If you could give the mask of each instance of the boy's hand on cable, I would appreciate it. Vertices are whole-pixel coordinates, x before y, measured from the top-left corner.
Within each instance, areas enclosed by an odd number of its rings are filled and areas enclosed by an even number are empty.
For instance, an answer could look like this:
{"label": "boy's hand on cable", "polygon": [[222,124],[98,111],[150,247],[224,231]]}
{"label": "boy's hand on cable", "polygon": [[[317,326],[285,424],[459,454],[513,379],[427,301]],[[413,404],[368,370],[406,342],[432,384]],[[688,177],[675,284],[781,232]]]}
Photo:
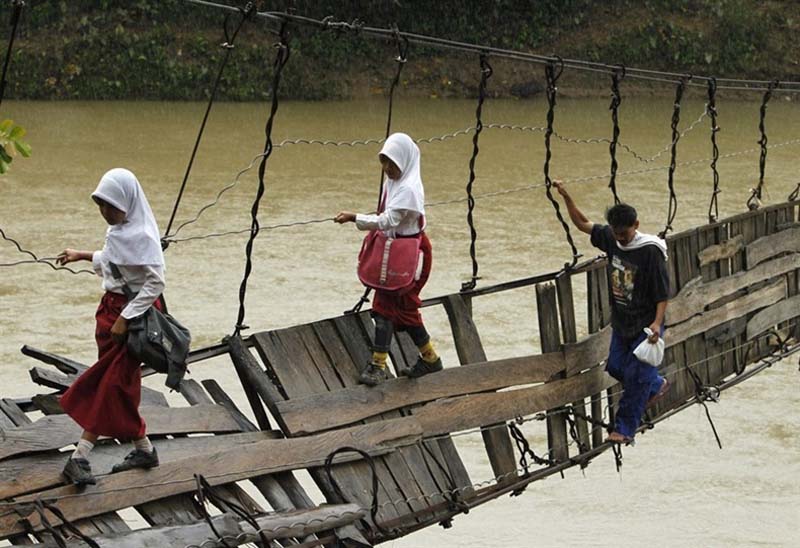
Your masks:
{"label": "boy's hand on cable", "polygon": [[355,222],[356,216],[353,212],[342,211],[337,214],[334,218],[334,222],[341,224],[348,222]]}
{"label": "boy's hand on cable", "polygon": [[67,248],[59,254],[56,258],[56,262],[61,265],[67,264],[73,262],[75,262],[84,258],[84,252],[69,248]]}
{"label": "boy's hand on cable", "polygon": [[554,180],[553,179],[552,184],[557,190],[559,194],[565,198],[569,196],[569,195],[563,186],[563,182],[560,180]]}
{"label": "boy's hand on cable", "polygon": [[112,339],[116,342],[121,344],[125,342],[128,329],[128,323],[127,319],[120,315],[118,316],[111,329],[111,333]]}

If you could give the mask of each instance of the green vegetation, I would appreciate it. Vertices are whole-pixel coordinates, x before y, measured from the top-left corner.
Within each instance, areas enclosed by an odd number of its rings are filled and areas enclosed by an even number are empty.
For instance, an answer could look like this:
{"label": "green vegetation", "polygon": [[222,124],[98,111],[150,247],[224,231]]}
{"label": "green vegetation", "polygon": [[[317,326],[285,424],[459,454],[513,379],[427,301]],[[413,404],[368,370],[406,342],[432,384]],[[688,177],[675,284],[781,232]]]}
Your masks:
{"label": "green vegetation", "polygon": [[21,140],[25,135],[25,131],[22,127],[15,125],[13,121],[6,119],[0,123],[0,175],[7,172],[13,159],[18,153],[24,157],[29,157],[31,153],[31,146]]}
{"label": "green vegetation", "polygon": [[[425,0],[298,0],[261,3],[278,12],[291,3],[297,13],[319,19],[332,14],[339,21],[359,20],[370,26],[387,28],[396,24],[400,30],[511,49],[680,72],[732,77],[799,79],[800,65],[793,39],[800,27],[800,3],[774,0],[576,0],[466,0],[459,2],[433,2]],[[209,96],[222,54],[224,12],[175,0],[31,0],[24,13],[9,76],[7,97],[33,99],[202,99]],[[292,26],[292,54],[281,86],[286,96],[299,99],[324,99],[383,93],[394,71],[395,45],[361,36]],[[218,97],[224,100],[259,100],[268,94],[276,27],[260,19],[246,22],[227,66]],[[473,95],[477,84],[477,61],[469,55],[412,47],[403,75],[405,88],[414,94]],[[541,70],[516,63],[502,65],[502,77],[493,79],[491,90],[498,95],[527,95],[541,88]],[[589,75],[586,87],[606,88],[607,79]],[[8,21],[10,10],[7,2],[0,7],[0,21]],[[235,14],[228,23],[231,28],[239,21]],[[235,6],[233,0],[217,0]]]}

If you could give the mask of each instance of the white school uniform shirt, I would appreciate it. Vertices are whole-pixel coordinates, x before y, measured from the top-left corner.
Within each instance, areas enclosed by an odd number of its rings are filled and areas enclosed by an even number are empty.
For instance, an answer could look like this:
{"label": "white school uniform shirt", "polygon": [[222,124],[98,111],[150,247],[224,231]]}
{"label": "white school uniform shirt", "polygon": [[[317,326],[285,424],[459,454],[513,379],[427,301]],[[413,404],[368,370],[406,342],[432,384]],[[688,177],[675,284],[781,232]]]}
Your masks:
{"label": "white school uniform shirt", "polygon": [[[142,187],[131,171],[116,167],[105,174],[92,195],[112,205],[126,214],[125,222],[108,227],[105,244],[102,250],[93,253],[92,261],[95,272],[103,278],[103,289],[124,295],[122,288],[124,284],[139,294],[125,306],[121,314],[127,320],[143,314],[165,289],[164,261],[157,224]],[[112,262],[117,265],[123,279],[116,280],[109,266]]]}
{"label": "white school uniform shirt", "polygon": [[[424,230],[426,224],[424,220],[424,191],[420,174],[420,155],[418,147],[408,135],[396,132],[388,137],[380,153],[390,158],[401,171],[401,177],[396,180],[385,178],[383,199],[384,209],[380,214],[356,214],[356,227],[360,230],[381,230],[389,237],[414,235]],[[420,218],[424,221],[421,227]]]}

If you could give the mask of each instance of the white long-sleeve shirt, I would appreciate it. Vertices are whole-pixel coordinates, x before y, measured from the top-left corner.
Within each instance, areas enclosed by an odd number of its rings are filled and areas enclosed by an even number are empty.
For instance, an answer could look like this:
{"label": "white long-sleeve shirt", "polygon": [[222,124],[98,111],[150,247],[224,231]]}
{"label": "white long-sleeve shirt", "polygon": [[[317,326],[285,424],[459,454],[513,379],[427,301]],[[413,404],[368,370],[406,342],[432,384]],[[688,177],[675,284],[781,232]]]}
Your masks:
{"label": "white long-sleeve shirt", "polygon": [[384,232],[389,237],[414,235],[424,230],[424,223],[421,228],[419,222],[420,214],[416,211],[405,209],[388,209],[379,214],[356,214],[356,227],[360,230],[374,230],[378,229]]}
{"label": "white long-sleeve shirt", "polygon": [[138,293],[136,297],[127,303],[121,314],[126,319],[134,318],[144,313],[163,292],[165,285],[165,275],[163,266],[145,266],[117,265],[123,279],[120,280],[114,277],[108,260],[104,255],[104,251],[94,251],[92,258],[92,262],[95,272],[104,279],[102,285],[106,291],[123,294],[123,285],[127,285],[133,291]]}

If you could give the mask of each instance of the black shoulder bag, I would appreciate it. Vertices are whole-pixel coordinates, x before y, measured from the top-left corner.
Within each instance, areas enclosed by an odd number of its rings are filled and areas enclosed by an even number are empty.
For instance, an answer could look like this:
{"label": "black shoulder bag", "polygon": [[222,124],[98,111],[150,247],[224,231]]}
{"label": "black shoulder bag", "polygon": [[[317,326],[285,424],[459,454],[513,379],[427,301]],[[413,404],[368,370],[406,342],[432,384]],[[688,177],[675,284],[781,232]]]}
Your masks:
{"label": "black shoulder bag", "polygon": [[[185,373],[191,338],[190,331],[169,314],[162,312],[152,305],[146,312],[128,321],[127,349],[145,365],[150,367],[157,372],[167,374],[166,386],[176,391]],[[109,263],[114,278],[123,281],[123,291],[130,302],[138,295],[129,288],[116,264]]]}

